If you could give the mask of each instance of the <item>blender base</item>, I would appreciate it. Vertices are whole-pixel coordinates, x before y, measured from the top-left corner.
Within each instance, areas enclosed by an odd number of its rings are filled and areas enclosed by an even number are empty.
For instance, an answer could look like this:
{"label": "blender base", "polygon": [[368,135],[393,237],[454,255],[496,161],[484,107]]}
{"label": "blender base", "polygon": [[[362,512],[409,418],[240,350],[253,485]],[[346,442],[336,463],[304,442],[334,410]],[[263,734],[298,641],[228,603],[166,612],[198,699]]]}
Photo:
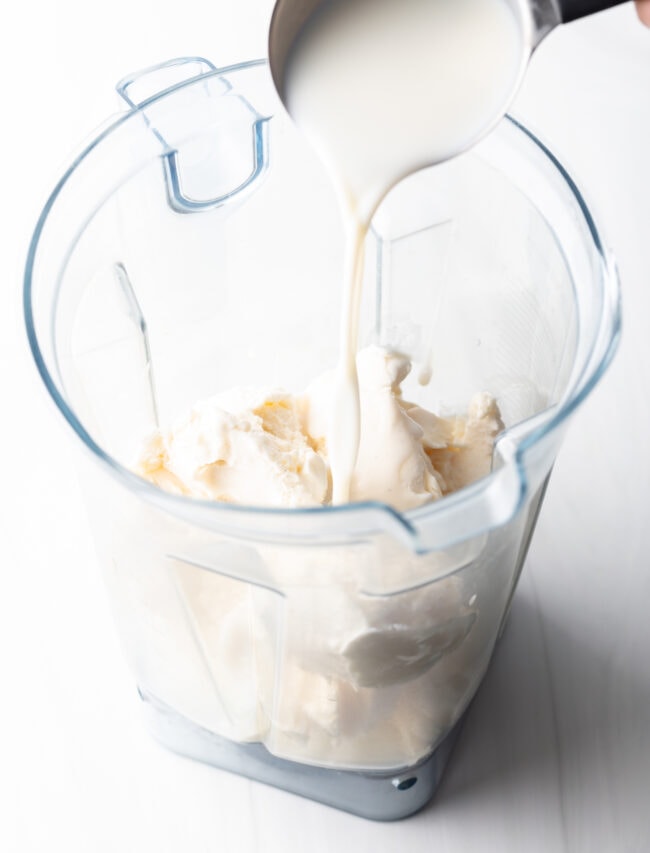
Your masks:
{"label": "blender base", "polygon": [[462,718],[439,745],[426,757],[414,765],[389,771],[354,771],[316,767],[275,757],[261,743],[238,743],[219,736],[193,723],[140,688],[146,726],[152,736],[165,747],[176,753],[360,816],[377,821],[397,820],[409,816],[424,807],[434,795],[462,725]]}

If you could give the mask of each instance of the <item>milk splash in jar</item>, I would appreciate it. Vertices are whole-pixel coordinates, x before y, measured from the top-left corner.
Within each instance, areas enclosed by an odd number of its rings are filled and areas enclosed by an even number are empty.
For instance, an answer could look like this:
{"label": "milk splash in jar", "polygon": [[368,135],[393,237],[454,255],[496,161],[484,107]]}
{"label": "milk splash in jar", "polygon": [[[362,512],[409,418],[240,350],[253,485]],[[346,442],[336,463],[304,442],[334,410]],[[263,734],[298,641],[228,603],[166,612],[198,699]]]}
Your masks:
{"label": "milk splash in jar", "polygon": [[400,179],[421,168],[444,161],[470,147],[501,117],[522,76],[529,53],[526,35],[529,24],[507,0],[327,0],[303,27],[287,60],[283,94],[289,113],[323,159],[337,190],[344,219],[346,244],[340,350],[333,417],[328,444],[333,484],[333,504],[348,502],[359,441],[359,399],[356,358],[365,238],[373,215],[384,196]]}

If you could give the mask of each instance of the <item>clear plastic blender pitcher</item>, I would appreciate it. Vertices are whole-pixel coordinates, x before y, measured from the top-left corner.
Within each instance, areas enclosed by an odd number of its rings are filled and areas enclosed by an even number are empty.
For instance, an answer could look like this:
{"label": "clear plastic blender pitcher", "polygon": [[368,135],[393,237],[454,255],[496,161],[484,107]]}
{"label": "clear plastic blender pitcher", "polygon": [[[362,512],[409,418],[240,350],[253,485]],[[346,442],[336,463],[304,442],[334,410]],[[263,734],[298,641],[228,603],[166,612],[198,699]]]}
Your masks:
{"label": "clear plastic blender pitcher", "polygon": [[428,802],[439,779],[454,733],[487,668],[523,563],[547,479],[571,412],[598,381],[615,348],[619,326],[617,276],[579,191],[554,156],[525,128],[508,118],[480,146],[460,158],[409,177],[391,192],[376,215],[368,241],[361,339],[408,353],[415,366],[404,388],[405,397],[439,413],[462,412],[474,391],[485,390],[497,397],[506,426],[495,447],[492,473],[456,494],[404,514],[376,502],[293,511],[234,506],[166,494],[130,471],[144,437],[201,399],[237,385],[281,386],[296,392],[336,361],[343,240],[336,199],[320,163],[280,108],[265,61],[217,69],[204,60],[184,58],[132,76],[117,87],[130,107],[88,146],[60,181],[41,215],[30,250],[24,286],[28,337],[43,382],[87,452],[81,469],[99,555],[119,632],[154,735],[173,750],[378,820],[405,816]]}

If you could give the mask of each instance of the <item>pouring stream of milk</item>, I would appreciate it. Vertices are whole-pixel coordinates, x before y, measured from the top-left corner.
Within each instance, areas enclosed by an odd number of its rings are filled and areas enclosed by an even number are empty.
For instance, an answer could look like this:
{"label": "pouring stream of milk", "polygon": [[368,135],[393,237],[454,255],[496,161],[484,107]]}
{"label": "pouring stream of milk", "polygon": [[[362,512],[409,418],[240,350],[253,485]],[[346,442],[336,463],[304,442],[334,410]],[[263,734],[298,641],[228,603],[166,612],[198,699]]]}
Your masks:
{"label": "pouring stream of milk", "polygon": [[503,113],[522,76],[530,51],[531,23],[515,12],[507,0],[327,0],[305,25],[291,51],[286,67],[284,99],[292,118],[310,140],[327,167],[338,192],[344,220],[346,247],[340,350],[332,423],[327,442],[333,481],[333,504],[348,502],[359,441],[359,399],[356,358],[365,238],[374,212],[391,187],[409,173],[450,158],[474,144]]}

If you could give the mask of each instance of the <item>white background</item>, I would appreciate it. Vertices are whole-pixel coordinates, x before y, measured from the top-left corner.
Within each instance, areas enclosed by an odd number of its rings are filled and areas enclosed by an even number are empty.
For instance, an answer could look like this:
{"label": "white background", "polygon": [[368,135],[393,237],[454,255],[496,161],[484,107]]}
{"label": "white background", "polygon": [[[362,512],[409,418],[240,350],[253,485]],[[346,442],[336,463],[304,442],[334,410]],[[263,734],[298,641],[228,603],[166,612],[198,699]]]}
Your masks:
{"label": "white background", "polygon": [[650,392],[650,34],[637,23],[631,3],[555,32],[535,56],[514,110],[552,145],[585,191],[619,264],[624,298],[624,340],[611,370],[576,416],[557,464],[507,631],[473,707],[436,800],[418,816],[396,824],[374,824],[168,754],[149,740],[140,725],[138,699],[112,629],[73,471],[76,446],[39,385],[27,348],[19,304],[24,255],[38,210],[73,149],[118,107],[112,85],[125,73],[174,56],[199,53],[221,64],[264,55],[269,0],[188,1],[115,0],[111,3],[35,0],[4,11],[0,37],[2,99],[0,345],[0,545],[2,554],[0,600],[0,851],[90,853],[97,851],[286,851],[491,851],[637,853],[650,850]]}

